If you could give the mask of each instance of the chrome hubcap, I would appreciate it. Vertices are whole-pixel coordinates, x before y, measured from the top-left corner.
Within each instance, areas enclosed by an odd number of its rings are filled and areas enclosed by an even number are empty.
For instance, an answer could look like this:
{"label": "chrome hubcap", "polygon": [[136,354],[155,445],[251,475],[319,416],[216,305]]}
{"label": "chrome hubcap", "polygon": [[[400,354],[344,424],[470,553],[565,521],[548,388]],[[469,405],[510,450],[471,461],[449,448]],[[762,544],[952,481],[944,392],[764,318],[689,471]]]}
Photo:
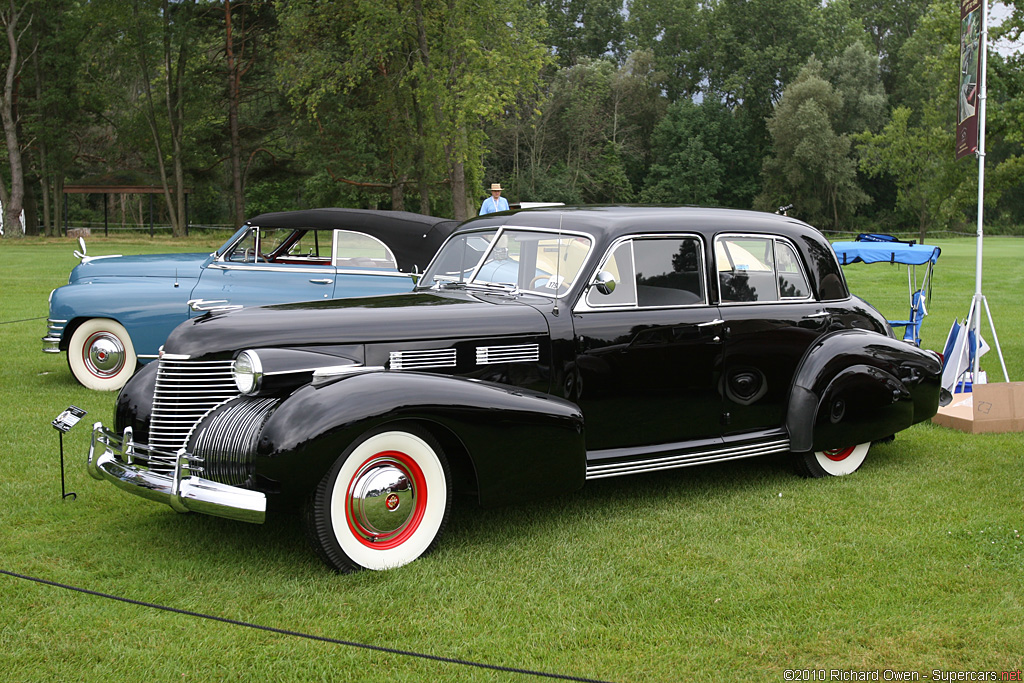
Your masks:
{"label": "chrome hubcap", "polygon": [[353,478],[349,488],[348,507],[353,530],[365,539],[375,542],[386,541],[400,535],[416,511],[416,494],[410,475],[395,462],[389,460],[381,461],[370,461],[360,469]]}
{"label": "chrome hubcap", "polygon": [[115,375],[124,367],[125,359],[125,350],[119,339],[108,332],[97,332],[86,341],[84,360],[90,372],[98,377],[111,377]]}

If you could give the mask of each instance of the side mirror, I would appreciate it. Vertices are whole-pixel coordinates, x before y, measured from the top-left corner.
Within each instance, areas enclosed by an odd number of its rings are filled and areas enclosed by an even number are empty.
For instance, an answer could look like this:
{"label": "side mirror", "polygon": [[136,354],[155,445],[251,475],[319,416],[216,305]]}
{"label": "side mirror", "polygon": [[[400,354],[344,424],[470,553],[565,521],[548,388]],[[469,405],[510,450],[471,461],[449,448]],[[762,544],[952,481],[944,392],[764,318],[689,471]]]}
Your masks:
{"label": "side mirror", "polygon": [[593,284],[600,293],[604,295],[608,295],[615,291],[616,286],[616,282],[613,275],[610,272],[602,270],[597,273]]}

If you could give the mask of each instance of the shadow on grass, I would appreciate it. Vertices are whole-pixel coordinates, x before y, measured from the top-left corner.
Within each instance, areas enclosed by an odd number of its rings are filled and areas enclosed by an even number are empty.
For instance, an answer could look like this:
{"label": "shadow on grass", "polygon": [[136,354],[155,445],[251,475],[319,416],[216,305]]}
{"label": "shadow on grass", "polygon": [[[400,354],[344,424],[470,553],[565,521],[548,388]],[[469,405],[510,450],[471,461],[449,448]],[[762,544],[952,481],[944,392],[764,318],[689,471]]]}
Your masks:
{"label": "shadow on grass", "polygon": [[[664,513],[701,515],[750,505],[751,497],[763,492],[764,499],[807,485],[828,485],[824,482],[804,481],[793,472],[792,455],[784,454],[588,482],[582,489],[560,496],[495,508],[481,508],[472,497],[457,497],[439,547],[452,560],[460,554],[496,555],[515,547],[529,548],[566,534],[581,535],[596,533],[622,519],[643,519]],[[319,561],[306,538],[301,516],[297,511],[273,511],[262,526],[198,514],[178,514],[146,504],[108,525],[108,542],[116,540],[138,546],[138,553],[192,559],[208,573],[280,572],[284,574],[330,572]],[[868,460],[856,477],[869,477],[897,464],[900,458],[896,446],[887,444],[874,446]]]}

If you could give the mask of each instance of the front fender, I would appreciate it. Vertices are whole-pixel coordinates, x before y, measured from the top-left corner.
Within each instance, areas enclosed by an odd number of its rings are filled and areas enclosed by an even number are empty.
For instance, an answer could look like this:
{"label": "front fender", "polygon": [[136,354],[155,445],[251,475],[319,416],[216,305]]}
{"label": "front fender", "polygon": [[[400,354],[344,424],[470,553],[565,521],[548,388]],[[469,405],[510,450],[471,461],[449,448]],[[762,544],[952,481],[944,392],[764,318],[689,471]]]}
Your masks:
{"label": "front fender", "polygon": [[393,421],[414,421],[432,430],[443,430],[457,439],[471,464],[481,505],[497,505],[576,490],[584,484],[586,465],[582,416],[576,404],[545,394],[487,382],[424,373],[384,371],[353,375],[324,386],[305,386],[284,400],[262,427],[255,464],[256,474],[278,483],[283,499],[297,501],[309,494],[340,455],[366,431]]}
{"label": "front fender", "polygon": [[174,327],[188,318],[187,301],[195,281],[186,279],[156,278],[123,278],[105,282],[65,285],[54,290],[50,299],[49,318],[66,321],[60,343],[60,350],[66,350],[74,330],[80,323],[93,318],[107,318],[115,320],[124,326],[138,355],[154,357]]}
{"label": "front fender", "polygon": [[886,438],[934,415],[939,405],[941,363],[935,354],[880,334],[861,330],[843,330],[824,336],[807,351],[798,367],[790,393],[787,417],[791,446],[794,451],[816,451],[847,446]]}

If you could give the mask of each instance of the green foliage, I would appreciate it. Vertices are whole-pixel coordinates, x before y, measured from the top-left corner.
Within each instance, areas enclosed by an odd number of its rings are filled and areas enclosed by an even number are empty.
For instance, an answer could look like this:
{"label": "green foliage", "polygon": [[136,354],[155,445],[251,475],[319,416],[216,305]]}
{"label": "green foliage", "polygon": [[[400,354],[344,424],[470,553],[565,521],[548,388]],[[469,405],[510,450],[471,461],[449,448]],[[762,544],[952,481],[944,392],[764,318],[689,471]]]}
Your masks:
{"label": "green foliage", "polygon": [[[508,186],[510,199],[602,202],[647,197],[650,200],[769,208],[795,202],[797,213],[823,225],[884,221],[891,228],[971,230],[977,203],[977,165],[952,159],[959,36],[957,0],[231,0],[232,64],[227,51],[228,4],[214,0],[22,0],[26,31],[19,39],[24,60],[15,80],[29,225],[38,210],[51,230],[62,222],[62,186],[127,172],[150,183],[193,188],[193,221],[233,223],[251,194],[257,207],[298,203],[391,207],[459,217],[476,211],[486,183],[499,179]],[[1018,231],[1024,225],[1024,59],[1020,55],[990,55],[985,209],[999,230]],[[873,145],[893,145],[892,134],[912,136],[910,147],[925,156],[913,162],[885,162]],[[813,57],[838,100],[808,93],[798,76]],[[1018,2],[991,38],[1020,37],[1024,17]],[[889,128],[887,139],[877,137],[897,105],[909,110],[905,130]],[[859,174],[851,174],[847,136],[859,137],[864,148]],[[81,201],[74,210],[81,220],[102,220],[101,208]],[[157,220],[165,223],[179,208],[160,201]],[[11,182],[8,154],[0,153],[0,179]],[[139,197],[116,198],[119,206],[138,213]],[[805,88],[800,106],[783,102]],[[6,63],[7,41],[0,41],[0,63]]]}
{"label": "green foliage", "polygon": [[657,203],[707,205],[724,203],[719,200],[730,180],[728,170],[734,160],[735,128],[731,112],[721,103],[706,101],[700,105],[688,100],[680,100],[673,104],[652,135],[652,152],[653,160],[642,195],[643,202]]}
{"label": "green foliage", "polygon": [[765,160],[763,170],[764,188],[757,205],[767,210],[779,205],[794,204],[793,214],[817,225],[826,225],[836,228],[861,205],[868,201],[868,196],[858,187],[856,176],[856,161],[850,156],[851,142],[849,136],[837,133],[836,122],[843,119],[844,103],[842,95],[821,76],[822,65],[813,59],[802,71],[794,83],[787,89],[768,123],[773,142],[774,155]]}

